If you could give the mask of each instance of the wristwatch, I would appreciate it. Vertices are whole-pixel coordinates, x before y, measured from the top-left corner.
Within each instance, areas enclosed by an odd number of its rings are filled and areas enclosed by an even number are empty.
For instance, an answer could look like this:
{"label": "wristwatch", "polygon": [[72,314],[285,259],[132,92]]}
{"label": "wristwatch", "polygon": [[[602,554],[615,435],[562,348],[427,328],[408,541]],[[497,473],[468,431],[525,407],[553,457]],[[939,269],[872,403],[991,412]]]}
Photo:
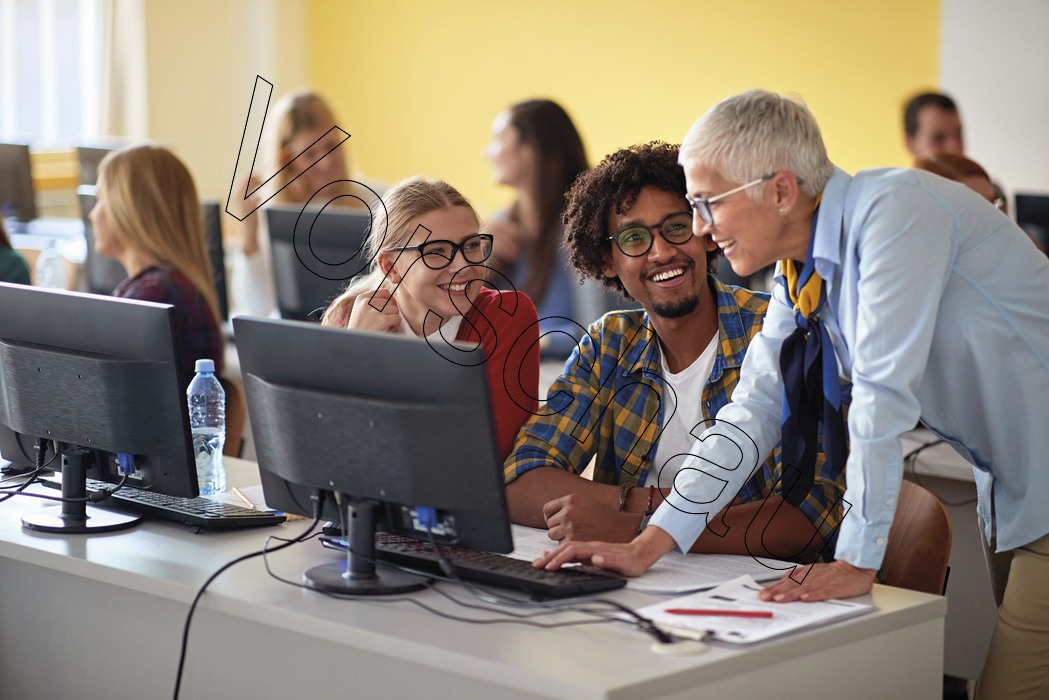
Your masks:
{"label": "wristwatch", "polygon": [[653,510],[648,510],[643,512],[641,521],[639,525],[638,532],[639,533],[643,532],[646,527],[647,527],[652,516],[656,512]]}

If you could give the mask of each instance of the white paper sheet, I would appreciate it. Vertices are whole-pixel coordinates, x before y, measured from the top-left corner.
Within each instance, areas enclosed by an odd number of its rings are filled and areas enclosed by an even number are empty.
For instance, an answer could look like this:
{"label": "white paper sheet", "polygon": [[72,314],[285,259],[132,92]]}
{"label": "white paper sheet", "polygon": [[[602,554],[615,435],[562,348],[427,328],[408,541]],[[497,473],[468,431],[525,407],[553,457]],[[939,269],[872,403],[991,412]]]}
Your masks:
{"label": "white paper sheet", "polygon": [[[653,620],[659,627],[676,628],[694,631],[709,631],[713,639],[735,643],[749,643],[762,641],[785,634],[828,624],[872,611],[875,606],[846,600],[833,600],[818,602],[773,603],[761,601],[756,594],[762,587],[747,575],[709,590],[673,599],[639,609],[638,613]],[[666,609],[685,609],[770,611],[772,618],[746,618],[719,616],[698,616],[669,614]]]}

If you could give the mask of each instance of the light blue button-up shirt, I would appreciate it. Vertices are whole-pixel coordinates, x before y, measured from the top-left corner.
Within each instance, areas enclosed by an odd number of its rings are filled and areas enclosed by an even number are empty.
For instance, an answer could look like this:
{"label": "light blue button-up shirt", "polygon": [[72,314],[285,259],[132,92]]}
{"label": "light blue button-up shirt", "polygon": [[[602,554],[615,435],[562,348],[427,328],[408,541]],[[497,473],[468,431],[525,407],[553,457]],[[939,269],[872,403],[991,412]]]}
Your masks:
{"label": "light blue button-up shirt", "polygon": [[[827,284],[828,306],[819,315],[830,331],[841,375],[854,383],[848,421],[851,449],[847,464],[846,516],[841,525],[835,557],[865,569],[881,566],[902,475],[901,435],[920,421],[949,441],[974,466],[981,514],[990,529],[990,498],[994,499],[998,549],[1012,550],[1049,532],[1049,262],[1014,223],[965,186],[916,170],[881,169],[863,171],[852,177],[838,169],[824,190],[813,245],[816,267]],[[779,370],[780,346],[794,328],[793,312],[780,284],[776,286],[762,332],[752,340],[733,399],[718,415],[718,424],[702,435],[692,449],[693,459],[674,481],[675,490],[649,522],[670,533],[682,551],[687,551],[706,525],[707,515],[721,510],[780,437],[782,382]]]}

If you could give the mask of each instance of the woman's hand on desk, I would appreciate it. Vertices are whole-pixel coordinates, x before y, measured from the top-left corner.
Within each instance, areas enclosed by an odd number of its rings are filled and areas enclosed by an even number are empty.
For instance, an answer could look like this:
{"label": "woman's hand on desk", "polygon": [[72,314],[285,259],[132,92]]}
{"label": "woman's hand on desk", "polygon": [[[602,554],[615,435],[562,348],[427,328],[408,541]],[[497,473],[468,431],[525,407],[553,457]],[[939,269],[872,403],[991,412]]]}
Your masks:
{"label": "woman's hand on desk", "polygon": [[778,581],[759,592],[759,599],[780,602],[805,601],[810,602],[831,599],[848,598],[863,595],[871,591],[877,569],[859,568],[839,560],[826,564],[820,563],[797,567]]}
{"label": "woman's hand on desk", "polygon": [[533,561],[533,567],[555,570],[568,563],[578,562],[616,571],[627,576],[635,577],[641,575],[675,544],[673,538],[662,529],[651,525],[629,543],[621,544],[598,542],[571,542],[563,544],[556,549]]}

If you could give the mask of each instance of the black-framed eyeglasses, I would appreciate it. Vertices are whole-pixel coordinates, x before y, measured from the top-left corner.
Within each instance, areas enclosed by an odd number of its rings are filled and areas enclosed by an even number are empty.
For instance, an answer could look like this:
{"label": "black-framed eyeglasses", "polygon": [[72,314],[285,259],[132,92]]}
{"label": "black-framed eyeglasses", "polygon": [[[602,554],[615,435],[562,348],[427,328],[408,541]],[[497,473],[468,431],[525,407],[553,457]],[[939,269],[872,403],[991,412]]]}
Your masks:
{"label": "black-framed eyeglasses", "polygon": [[[705,198],[693,197],[687,194],[684,196],[686,200],[704,223],[708,225],[713,224],[713,216],[709,205],[731,195],[768,180],[774,177],[778,171],[766,175],[751,182],[747,183],[723,193],[709,198]],[[795,176],[799,185],[803,185],[805,180]]]}
{"label": "black-framed eyeglasses", "polygon": [[490,256],[492,251],[493,236],[489,234],[475,234],[464,239],[458,244],[445,240],[436,240],[428,241],[419,245],[394,248],[390,252],[407,251],[419,251],[424,264],[431,269],[443,269],[449,265],[457,252],[461,251],[466,262],[477,264],[485,262]]}
{"label": "black-framed eyeglasses", "polygon": [[620,231],[615,236],[608,236],[609,240],[614,240],[623,254],[632,257],[642,256],[650,250],[657,230],[667,242],[676,245],[683,244],[692,238],[692,213],[687,211],[670,214],[659,224],[648,227],[640,226],[631,227]]}

